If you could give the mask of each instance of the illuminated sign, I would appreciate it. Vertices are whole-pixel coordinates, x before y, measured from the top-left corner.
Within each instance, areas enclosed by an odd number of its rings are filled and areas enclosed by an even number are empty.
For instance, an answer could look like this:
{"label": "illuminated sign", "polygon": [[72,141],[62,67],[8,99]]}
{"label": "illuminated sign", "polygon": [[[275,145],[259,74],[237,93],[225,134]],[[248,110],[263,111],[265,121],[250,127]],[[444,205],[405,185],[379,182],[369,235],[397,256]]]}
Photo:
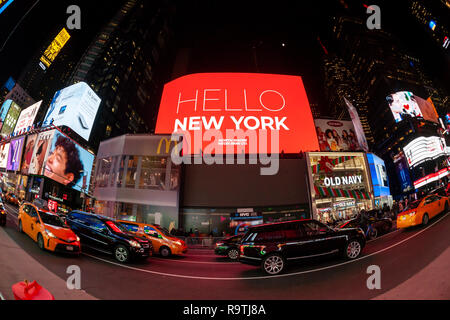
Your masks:
{"label": "illuminated sign", "polygon": [[17,104],[13,102],[10,107],[2,125],[1,132],[0,132],[3,137],[10,135],[13,131],[16,125],[16,124],[21,112],[21,107],[17,105]]}
{"label": "illuminated sign", "polygon": [[402,91],[389,95],[386,99],[394,116],[395,121],[399,122],[403,120],[408,117],[421,117],[428,121],[432,121],[439,124],[438,117],[437,113],[433,104],[430,100],[425,100],[415,95],[411,92],[407,91]]}
{"label": "illuminated sign", "polygon": [[8,158],[10,143],[8,143],[0,145],[0,168],[6,169]]}
{"label": "illuminated sign", "polygon": [[0,0],[0,14],[2,14],[5,9],[6,11],[6,8],[15,0]]}
{"label": "illuminated sign", "polygon": [[324,183],[326,187],[334,186],[347,185],[362,183],[362,176],[360,175],[354,175],[352,176],[332,177],[325,177],[324,179]]}
{"label": "illuminated sign", "polygon": [[431,137],[420,137],[415,139],[407,145],[403,149],[407,159],[409,167],[411,168],[424,162],[428,160],[432,160],[437,158],[446,154],[447,148],[445,140],[436,136]]}
{"label": "illuminated sign", "polygon": [[325,119],[315,119],[314,122],[315,122],[318,139],[319,141],[320,151],[354,151],[363,149],[359,144],[354,128],[352,121],[329,120]]}
{"label": "illuminated sign", "polygon": [[450,41],[448,37],[446,36],[445,35],[443,43],[443,47],[446,49],[449,47]]}
{"label": "illuminated sign", "polygon": [[188,145],[187,150],[193,153],[217,154],[242,153],[253,154],[264,153],[271,149],[275,153],[298,153],[302,151],[319,150],[312,114],[301,77],[269,74],[227,73],[202,73],[181,77],[165,85],[159,111],[155,133],[160,134],[171,134],[176,133],[184,136],[183,144]]}
{"label": "illuminated sign", "polygon": [[[164,142],[165,144],[165,154],[169,155],[169,153],[172,141],[171,142],[170,138],[161,138],[157,150],[157,154],[160,155],[161,153],[161,148],[163,145]],[[173,141],[174,143],[175,152],[179,153],[178,147],[178,143],[177,141]]]}
{"label": "illuminated sign", "polygon": [[429,25],[430,29],[434,31],[436,27],[436,25],[435,21],[431,20],[429,23]]}
{"label": "illuminated sign", "polygon": [[438,180],[450,174],[450,170],[447,168],[445,168],[435,173],[431,174],[419,179],[414,182],[414,186],[416,189],[421,187],[425,185]]}
{"label": "illuminated sign", "polygon": [[92,129],[101,100],[89,86],[85,82],[80,82],[56,92],[46,114],[42,126],[45,127],[52,125],[57,126],[66,126],[70,128],[86,140],[89,140]]}
{"label": "illuminated sign", "polygon": [[16,128],[15,126],[14,132],[15,134],[19,134],[24,130],[26,130],[33,125],[36,116],[38,112],[41,105],[42,101],[40,101],[23,110],[22,111],[17,121]]}
{"label": "illuminated sign", "polygon": [[43,55],[42,55],[40,59],[41,63],[47,67],[49,67],[64,46],[70,38],[69,34],[65,28],[63,28],[60,32],[55,38],[50,45],[45,51]]}

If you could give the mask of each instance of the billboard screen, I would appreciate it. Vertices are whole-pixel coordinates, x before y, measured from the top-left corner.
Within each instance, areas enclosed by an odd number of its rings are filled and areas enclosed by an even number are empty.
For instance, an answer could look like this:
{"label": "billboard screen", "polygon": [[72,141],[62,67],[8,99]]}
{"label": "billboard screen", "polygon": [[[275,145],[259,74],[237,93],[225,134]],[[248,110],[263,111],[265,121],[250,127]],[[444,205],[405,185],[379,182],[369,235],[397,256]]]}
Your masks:
{"label": "billboard screen", "polygon": [[9,150],[10,144],[8,141],[8,143],[2,144],[0,146],[0,168],[5,169],[6,169],[8,157]]}
{"label": "billboard screen", "polygon": [[401,187],[401,191],[403,192],[407,192],[413,190],[413,188],[411,180],[407,163],[404,155],[402,151],[399,154],[394,157],[394,162],[398,179]]}
{"label": "billboard screen", "polygon": [[438,123],[438,116],[434,107],[432,103],[419,97],[408,91],[402,91],[389,95],[386,99],[388,102],[396,122],[402,121],[406,116],[417,117],[422,117],[426,120],[431,121]]}
{"label": "billboard screen", "polygon": [[22,137],[11,141],[10,146],[7,164],[7,170],[16,171],[20,169],[20,165],[25,138],[26,137]]}
{"label": "billboard screen", "polygon": [[347,106],[348,111],[352,120],[355,130],[357,139],[361,149],[367,152],[369,151],[369,147],[366,138],[360,119],[357,111],[355,107],[344,97],[344,100]]}
{"label": "billboard screen", "polygon": [[24,149],[23,154],[23,159],[21,167],[21,173],[25,175],[29,174],[29,169],[31,161],[33,154],[35,144],[37,140],[38,134],[34,134],[32,135],[28,135],[27,138]]}
{"label": "billboard screen", "polygon": [[390,195],[389,183],[386,169],[384,161],[380,158],[374,154],[368,153],[367,157],[370,169],[373,187],[375,197],[379,197],[386,196]]}
{"label": "billboard screen", "polygon": [[[169,134],[176,133],[191,137],[184,140],[185,145],[190,153],[198,153],[202,150],[205,154],[252,153],[263,153],[267,151],[293,153],[304,151],[318,150],[319,148],[312,115],[301,77],[269,74],[227,73],[202,73],[181,77],[165,85],[159,111],[156,128],[156,134]],[[279,134],[279,145],[270,141]]]}
{"label": "billboard screen", "polygon": [[56,92],[51,103],[43,122],[43,127],[49,126],[52,124],[56,126],[66,126],[70,128],[86,140],[89,140],[89,138],[94,122],[101,100],[89,86],[83,81]]}
{"label": "billboard screen", "polygon": [[42,132],[38,134],[34,147],[29,167],[28,174],[39,175],[43,175],[43,172],[45,161],[46,160],[51,142],[56,129],[50,131]]}
{"label": "billboard screen", "polygon": [[23,110],[22,111],[17,121],[16,128],[15,126],[14,132],[15,134],[19,134],[22,130],[27,130],[27,128],[32,126],[36,117],[37,114],[42,103],[42,101],[40,101]]}
{"label": "billboard screen", "polygon": [[87,151],[65,135],[59,131],[56,131],[50,145],[45,167],[44,174],[45,176],[62,184],[70,186],[79,191],[83,191],[87,192],[89,185],[92,168],[94,160],[94,155]]}
{"label": "billboard screen", "polygon": [[426,161],[435,159],[446,154],[447,147],[446,144],[445,139],[435,136],[430,137],[420,137],[415,139],[408,144],[403,148],[404,153],[407,159],[409,167],[411,168],[422,163]]}
{"label": "billboard screen", "polygon": [[16,104],[13,101],[7,113],[2,126],[0,134],[5,137],[6,136],[10,135],[13,131],[16,125],[16,124],[21,112],[21,107]]}
{"label": "billboard screen", "polygon": [[6,100],[2,105],[2,106],[0,110],[0,131],[2,127],[5,120],[6,116],[8,113],[11,106],[14,102],[11,100]]}
{"label": "billboard screen", "polygon": [[41,57],[40,59],[41,63],[47,67],[49,67],[56,58],[56,57],[67,42],[70,38],[70,34],[68,32],[64,27],[60,32],[55,38],[49,46]]}
{"label": "billboard screen", "polygon": [[315,119],[316,130],[319,142],[320,151],[350,151],[363,150],[363,148],[359,145],[353,125],[352,121],[329,120],[325,119]]}

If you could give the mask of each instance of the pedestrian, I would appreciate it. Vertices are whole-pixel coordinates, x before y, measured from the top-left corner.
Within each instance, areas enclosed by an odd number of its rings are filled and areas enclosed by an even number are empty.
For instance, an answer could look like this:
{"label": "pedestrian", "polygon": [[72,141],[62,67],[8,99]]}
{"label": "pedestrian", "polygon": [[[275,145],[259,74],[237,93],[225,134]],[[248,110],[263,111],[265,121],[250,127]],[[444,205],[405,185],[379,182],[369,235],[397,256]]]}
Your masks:
{"label": "pedestrian", "polygon": [[403,210],[403,204],[401,199],[398,204],[398,213],[401,213]]}

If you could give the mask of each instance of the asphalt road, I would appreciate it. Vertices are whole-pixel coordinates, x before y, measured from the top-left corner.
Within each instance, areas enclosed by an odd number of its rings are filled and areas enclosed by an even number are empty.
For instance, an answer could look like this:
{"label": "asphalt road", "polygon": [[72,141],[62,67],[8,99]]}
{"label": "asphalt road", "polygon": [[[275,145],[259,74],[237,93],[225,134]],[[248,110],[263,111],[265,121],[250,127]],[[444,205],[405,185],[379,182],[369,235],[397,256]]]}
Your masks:
{"label": "asphalt road", "polygon": [[[359,259],[350,262],[338,257],[330,257],[308,261],[289,267],[284,274],[277,276],[266,276],[259,268],[229,261],[225,258],[215,256],[211,250],[191,250],[184,256],[165,259],[155,256],[144,261],[123,265],[115,262],[112,257],[92,251],[86,251],[78,258],[39,250],[36,244],[24,234],[20,234],[17,229],[17,207],[6,204],[6,208],[9,214],[6,231],[24,250],[48,269],[63,279],[67,278],[66,270],[71,264],[81,267],[82,289],[100,299],[153,299],[187,299],[244,300],[261,299],[371,299],[399,285],[420,271],[450,246],[450,222],[449,213],[444,213],[432,219],[427,227],[417,227],[407,230],[399,230],[368,243]],[[381,290],[369,290],[366,285],[367,275],[367,267],[371,265],[378,265],[381,270]]]}

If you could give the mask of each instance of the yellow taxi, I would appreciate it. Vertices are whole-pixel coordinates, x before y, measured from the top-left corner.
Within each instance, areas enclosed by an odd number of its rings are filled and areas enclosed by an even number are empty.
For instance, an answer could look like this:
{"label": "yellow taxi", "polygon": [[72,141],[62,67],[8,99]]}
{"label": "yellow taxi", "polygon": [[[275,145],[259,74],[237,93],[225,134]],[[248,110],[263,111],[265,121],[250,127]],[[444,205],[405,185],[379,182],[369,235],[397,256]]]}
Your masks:
{"label": "yellow taxi", "polygon": [[18,223],[19,231],[26,234],[36,242],[41,250],[47,250],[55,252],[73,253],[79,255],[81,252],[80,239],[58,215],[48,210],[39,208],[34,204],[25,202],[19,207]]}
{"label": "yellow taxi", "polygon": [[410,203],[404,211],[398,214],[397,219],[397,228],[405,228],[414,226],[419,225],[427,225],[430,219],[442,212],[447,212],[449,208],[449,198],[435,194],[426,196],[422,199]]}
{"label": "yellow taxi", "polygon": [[131,232],[139,236],[143,236],[152,242],[154,252],[159,254],[164,257],[167,257],[171,255],[180,255],[187,252],[187,247],[184,241],[178,238],[173,236],[165,229],[158,225],[154,225],[134,222],[121,220],[117,221]]}

